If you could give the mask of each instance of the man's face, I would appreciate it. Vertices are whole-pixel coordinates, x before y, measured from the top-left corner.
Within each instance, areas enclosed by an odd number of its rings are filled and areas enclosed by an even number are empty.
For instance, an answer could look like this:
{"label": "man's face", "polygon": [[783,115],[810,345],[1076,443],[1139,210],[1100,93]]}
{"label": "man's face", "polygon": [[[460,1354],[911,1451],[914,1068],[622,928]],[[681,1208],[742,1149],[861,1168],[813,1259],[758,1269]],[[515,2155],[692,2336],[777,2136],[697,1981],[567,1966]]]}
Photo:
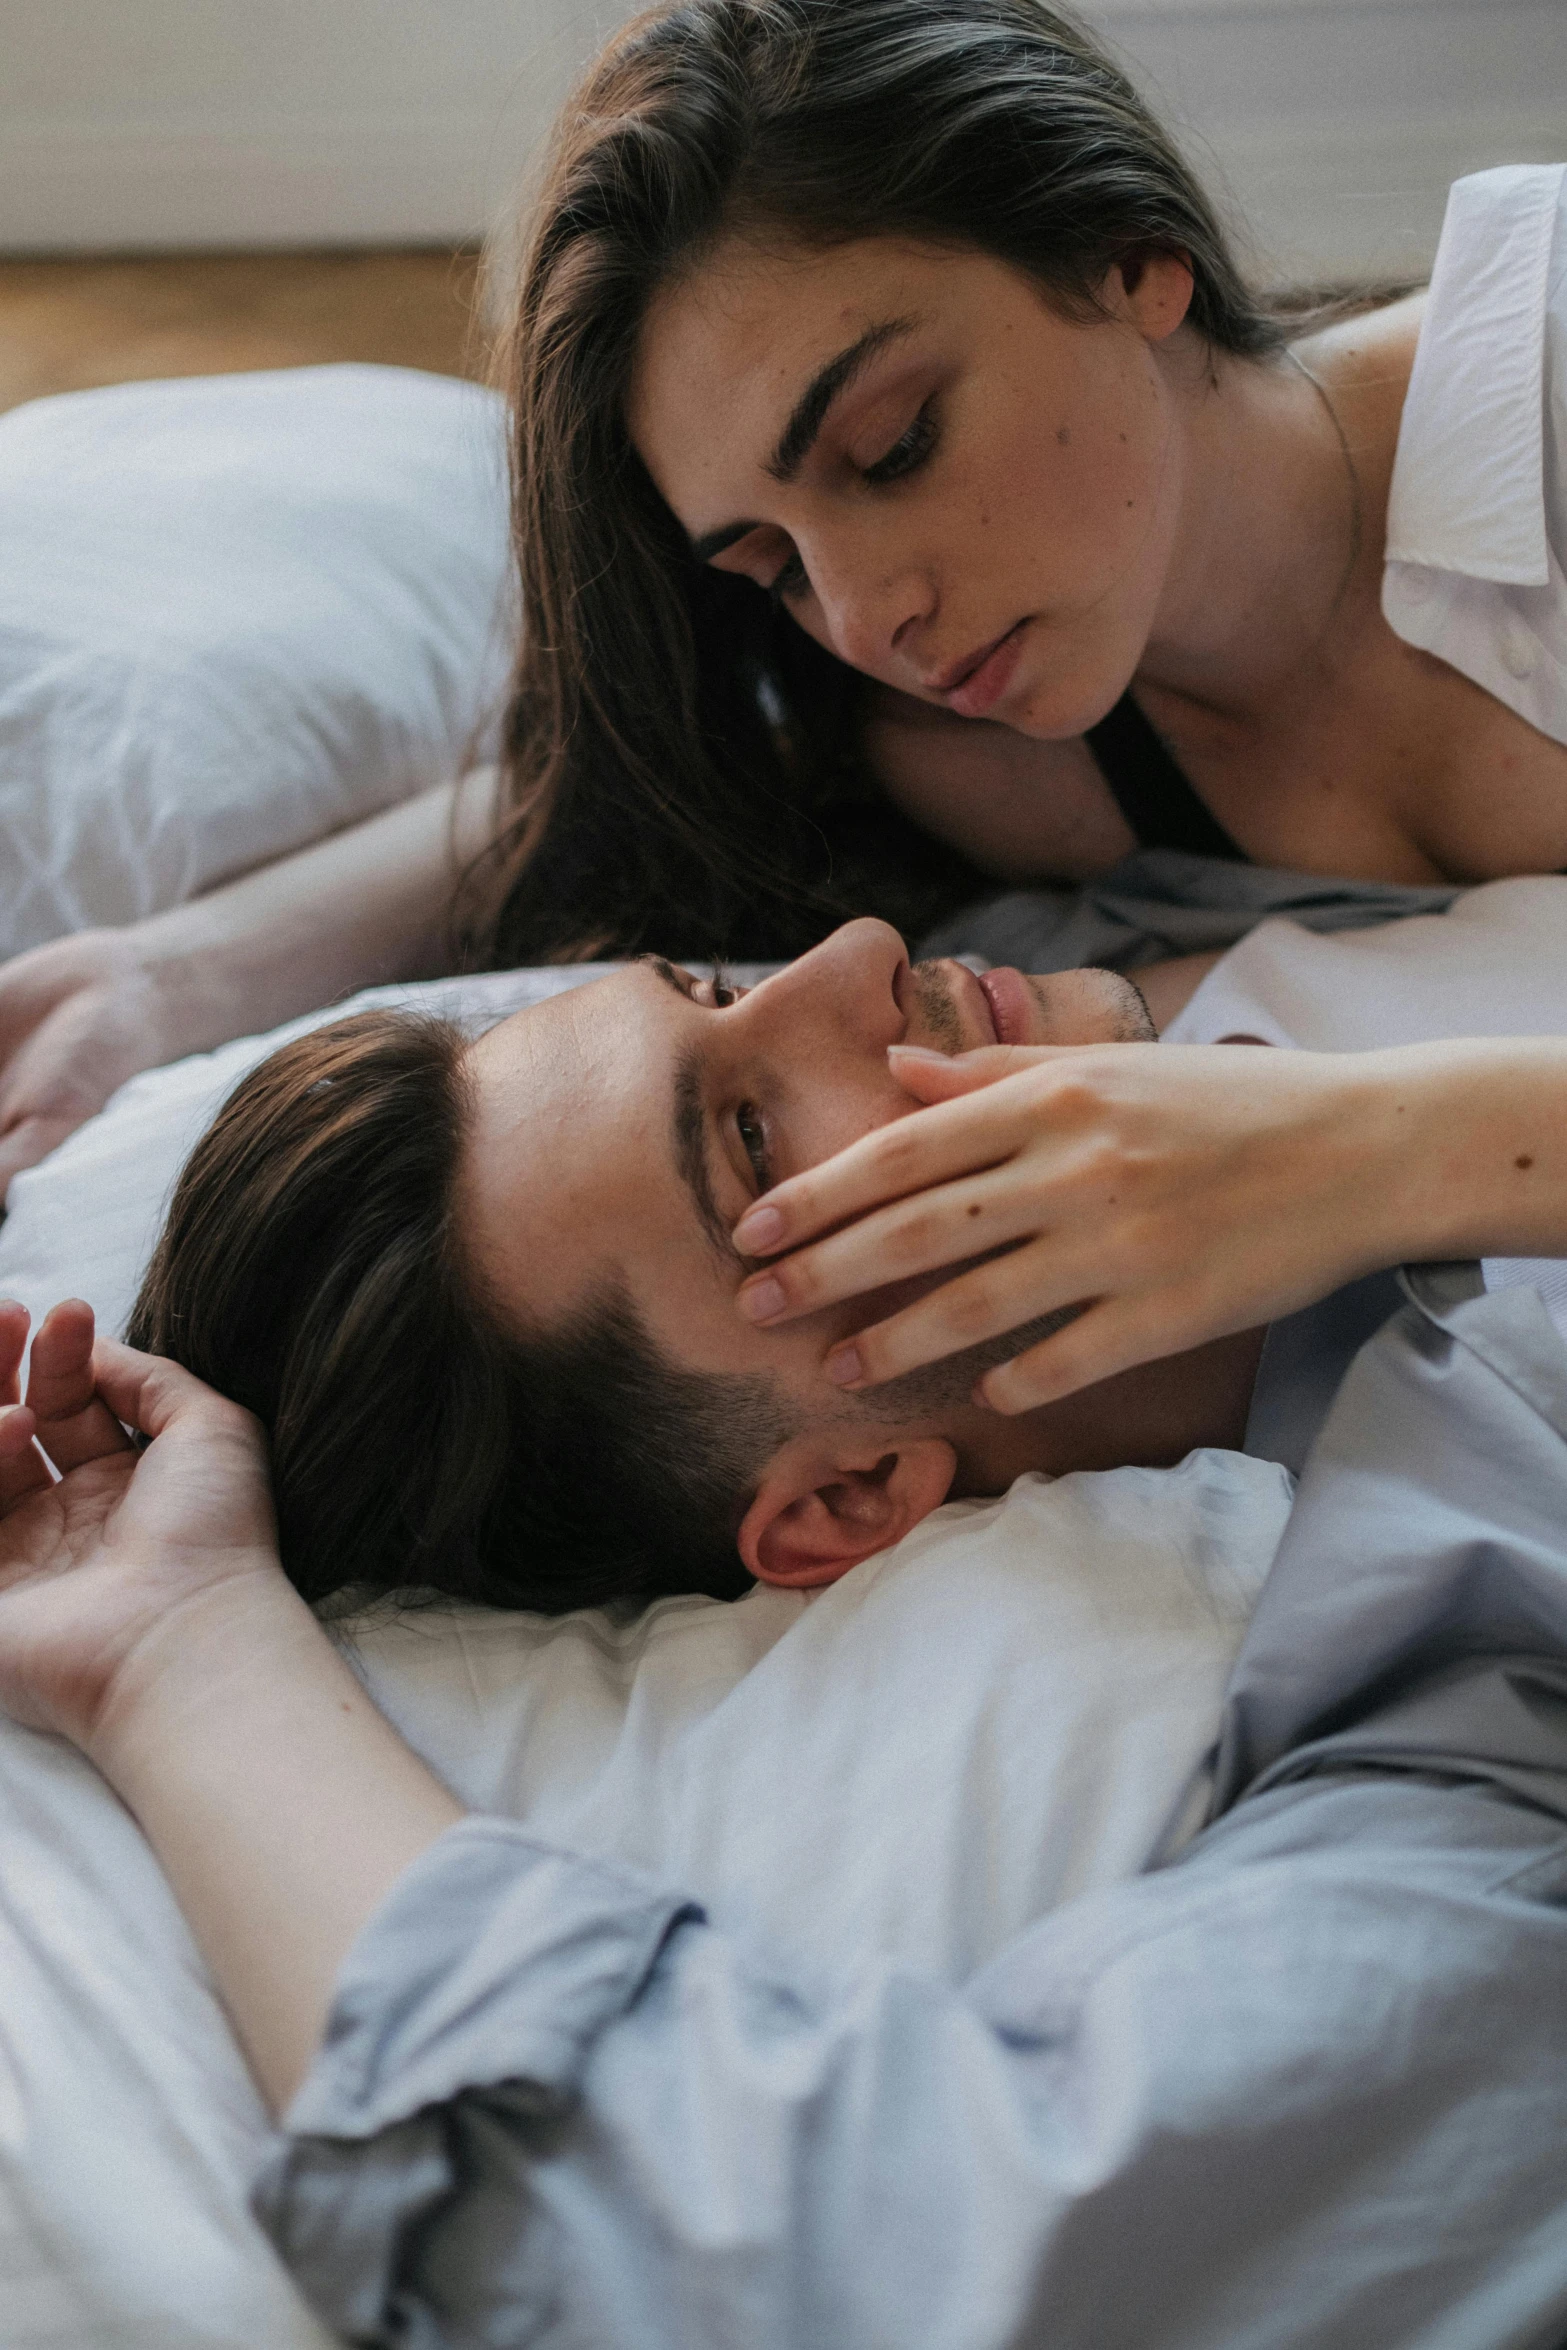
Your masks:
{"label": "man's face", "polygon": [[[886,1290],[766,1333],[741,1319],[733,1295],[752,1265],[733,1250],[729,1231],[763,1189],[827,1158],[871,1130],[916,1109],[889,1071],[887,1047],[902,1042],[955,1052],[998,1042],[1039,1045],[1148,1040],[1154,1031],[1135,987],[1094,969],[1026,980],[1015,972],[988,973],[983,983],[954,961],[911,967],[898,933],[876,920],[853,921],[784,971],[732,999],[714,980],[653,959],[514,1015],[470,1048],[478,1108],[463,1180],[463,1211],[473,1252],[500,1302],[522,1325],[552,1327],[613,1283],[623,1286],[657,1348],[675,1364],[710,1373],[770,1374],[805,1421],[887,1412],[886,1401],[846,1399],[825,1380],[822,1358],[839,1339],[890,1309]],[[1021,1467],[1091,1466],[1150,1455],[1121,1411],[1097,1440],[1081,1399],[1008,1423],[970,1403],[971,1367],[921,1385],[909,1421],[940,1432],[958,1449],[961,1491],[999,1491]]]}

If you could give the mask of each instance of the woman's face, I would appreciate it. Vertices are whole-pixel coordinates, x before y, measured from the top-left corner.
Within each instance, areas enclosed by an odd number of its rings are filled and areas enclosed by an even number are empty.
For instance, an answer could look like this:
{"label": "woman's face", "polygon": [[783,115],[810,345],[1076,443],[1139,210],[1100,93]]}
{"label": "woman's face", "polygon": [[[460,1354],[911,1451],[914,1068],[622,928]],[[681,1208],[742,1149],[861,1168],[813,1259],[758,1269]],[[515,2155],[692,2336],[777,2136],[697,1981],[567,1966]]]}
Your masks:
{"label": "woman's face", "polygon": [[1179,259],[1159,256],[1105,281],[1102,322],[1065,319],[1024,275],[985,254],[873,239],[813,253],[735,240],[655,299],[639,346],[627,421],[637,449],[701,560],[756,581],[816,640],[866,675],[966,716],[992,718],[1039,739],[1072,736],[1098,720],[1124,690],[1156,629],[1173,559],[1181,497],[1180,387],[1191,380],[1190,274]]}

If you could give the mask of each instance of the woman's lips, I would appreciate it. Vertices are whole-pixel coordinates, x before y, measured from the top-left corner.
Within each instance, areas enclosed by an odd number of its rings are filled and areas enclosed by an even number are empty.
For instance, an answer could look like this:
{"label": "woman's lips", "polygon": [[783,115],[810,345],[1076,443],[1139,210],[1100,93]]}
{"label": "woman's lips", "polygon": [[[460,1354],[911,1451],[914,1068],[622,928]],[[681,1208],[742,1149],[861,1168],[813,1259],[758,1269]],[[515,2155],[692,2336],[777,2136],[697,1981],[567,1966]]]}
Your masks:
{"label": "woman's lips", "polygon": [[980,975],[979,983],[988,1003],[998,1043],[1008,1045],[1024,1045],[1030,1041],[1035,1001],[1022,975],[1013,967],[999,967]]}
{"label": "woman's lips", "polygon": [[1018,622],[965,677],[945,694],[947,705],[962,716],[982,717],[1000,698],[1011,681],[1021,650],[1023,632],[1027,625],[1026,620]]}

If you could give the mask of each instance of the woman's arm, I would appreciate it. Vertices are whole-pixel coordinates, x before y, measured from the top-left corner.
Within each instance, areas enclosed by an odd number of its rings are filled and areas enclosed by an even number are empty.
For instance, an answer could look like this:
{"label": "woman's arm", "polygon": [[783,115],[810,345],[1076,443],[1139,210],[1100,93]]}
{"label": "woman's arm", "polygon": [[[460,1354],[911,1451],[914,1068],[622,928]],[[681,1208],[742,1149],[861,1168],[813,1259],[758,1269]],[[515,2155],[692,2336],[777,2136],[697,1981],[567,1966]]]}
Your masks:
{"label": "woman's arm", "polygon": [[1085,741],[1036,741],[1000,723],[970,719],[867,680],[860,698],[861,744],[868,764],[892,803],[924,831],[956,848],[980,869],[1006,881],[1094,879],[1138,846]]}
{"label": "woman's arm", "polygon": [[457,873],[484,845],[491,815],[492,779],[488,771],[438,787],[185,904],[121,929],[88,931],[50,942],[0,965],[0,1198],[14,1172],[41,1159],[135,1072],[270,1026],[368,984],[433,975],[445,967],[448,908]]}
{"label": "woman's arm", "polygon": [[741,1313],[766,1328],[909,1277],[966,1266],[905,1310],[842,1341],[827,1358],[827,1376],[853,1391],[1070,1308],[1081,1309],[1062,1328],[984,1377],[976,1398],[1010,1414],[1044,1404],[1124,1369],[1296,1311],[1364,1272],[1404,1262],[1484,1255],[1567,1256],[1567,1039],[1531,1038],[1425,1044],[1351,1055],[1248,1048],[1129,1045],[1047,1049],[992,1048],[953,1058],[892,1047],[891,1068],[928,1114],[895,1121],[766,1195],[735,1227],[743,1251],[773,1260],[737,1293]]}

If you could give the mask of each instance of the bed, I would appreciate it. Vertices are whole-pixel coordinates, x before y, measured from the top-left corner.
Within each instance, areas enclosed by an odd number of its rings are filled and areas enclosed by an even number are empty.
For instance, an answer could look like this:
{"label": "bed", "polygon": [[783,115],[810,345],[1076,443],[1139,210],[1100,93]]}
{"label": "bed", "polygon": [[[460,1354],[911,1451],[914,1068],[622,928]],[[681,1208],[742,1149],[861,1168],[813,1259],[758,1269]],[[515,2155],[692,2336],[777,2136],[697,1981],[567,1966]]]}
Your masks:
{"label": "bed", "polygon": [[[1029,1921],[1172,1850],[1201,1814],[1224,1680],[1290,1510],[1285,1472],[1239,1454],[1201,1451],[1173,1470],[1022,1479],[1003,1500],[943,1508],[904,1542],[815,1596],[759,1588],[732,1606],[697,1598],[548,1619],[412,1597],[339,1619],[333,1630],[379,1704],[466,1800],[581,1848],[640,1861],[804,1974],[877,1947],[961,1982]],[[42,402],[0,427],[0,918],[9,951],[63,928],[144,913],[422,786],[482,737],[499,687],[505,570],[496,409],[484,394],[390,371],[332,370]],[[78,1754],[0,1721],[0,2336],[8,2350],[324,2344],[247,2208],[269,2127],[201,1962],[135,1826]],[[1206,982],[1174,1033],[1190,1042],[1243,1030],[1340,1048],[1367,1041],[1378,1001],[1403,1003],[1404,1033],[1559,1025],[1567,881],[1474,891],[1455,914],[1345,941],[1268,923]],[[17,1178],[0,1239],[0,1289],[40,1311],[61,1294],[87,1295],[107,1328],[121,1327],[178,1164],[230,1085],[293,1025],[136,1079],[43,1165]],[[447,981],[354,999],[432,1004],[474,1028],[595,974],[586,968]],[[76,576],[29,609],[25,573],[51,545],[69,547]],[[234,590],[238,547],[251,549],[246,593]]]}

